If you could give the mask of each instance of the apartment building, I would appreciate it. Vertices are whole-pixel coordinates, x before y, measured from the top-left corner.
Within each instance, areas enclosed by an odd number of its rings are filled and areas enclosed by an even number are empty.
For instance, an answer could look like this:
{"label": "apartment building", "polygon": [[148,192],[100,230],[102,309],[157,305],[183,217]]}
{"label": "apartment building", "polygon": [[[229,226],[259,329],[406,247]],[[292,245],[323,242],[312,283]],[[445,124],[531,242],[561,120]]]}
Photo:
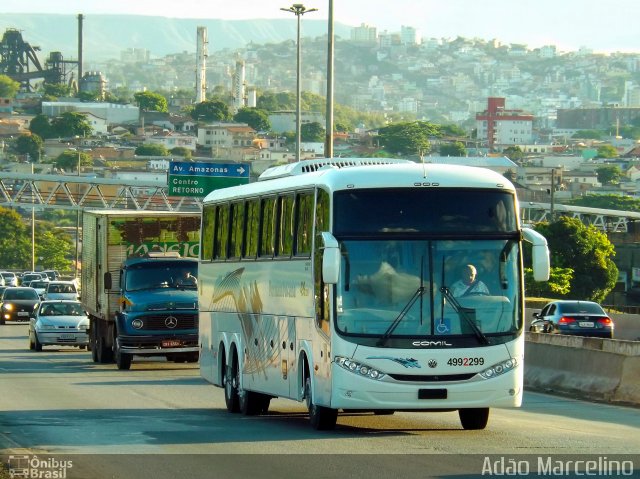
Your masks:
{"label": "apartment building", "polygon": [[507,110],[505,107],[505,98],[489,97],[487,108],[484,112],[476,114],[476,118],[477,136],[479,140],[486,142],[487,146],[490,150],[500,147],[527,144],[533,144],[533,125],[534,115],[525,113],[521,110]]}

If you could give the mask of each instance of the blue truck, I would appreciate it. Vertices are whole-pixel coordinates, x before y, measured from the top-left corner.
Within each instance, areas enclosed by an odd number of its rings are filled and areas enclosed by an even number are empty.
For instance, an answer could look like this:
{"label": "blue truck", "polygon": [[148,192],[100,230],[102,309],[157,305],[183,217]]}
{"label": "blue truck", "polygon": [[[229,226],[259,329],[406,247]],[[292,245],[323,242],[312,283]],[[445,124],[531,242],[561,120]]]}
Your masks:
{"label": "blue truck", "polygon": [[118,369],[126,370],[130,368],[134,357],[163,356],[175,362],[197,362],[199,357],[197,275],[199,248],[200,213],[116,210],[90,210],[83,213],[81,293],[81,301],[90,318],[90,347],[93,361],[99,363],[116,362]]}

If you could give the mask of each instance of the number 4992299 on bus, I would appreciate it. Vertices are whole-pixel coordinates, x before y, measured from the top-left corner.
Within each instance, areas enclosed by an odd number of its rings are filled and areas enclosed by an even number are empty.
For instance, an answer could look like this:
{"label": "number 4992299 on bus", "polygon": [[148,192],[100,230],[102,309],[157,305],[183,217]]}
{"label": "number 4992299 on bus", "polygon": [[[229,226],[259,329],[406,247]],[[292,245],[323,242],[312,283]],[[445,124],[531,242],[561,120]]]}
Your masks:
{"label": "number 4992299 on bus", "polygon": [[207,381],[224,388],[227,410],[249,415],[267,413],[271,398],[280,397],[306,402],[312,426],[320,430],[334,428],[339,411],[357,410],[385,414],[401,411],[458,410],[463,429],[484,429],[491,407],[519,407],[522,401],[524,348],[523,239],[532,243],[532,265],[536,281],[549,279],[549,255],[545,238],[520,224],[518,202],[513,185],[501,175],[486,169],[451,165],[420,164],[405,160],[375,159],[325,159],[296,162],[266,170],[257,182],[213,191],[204,199],[199,270],[200,359],[201,373]]}

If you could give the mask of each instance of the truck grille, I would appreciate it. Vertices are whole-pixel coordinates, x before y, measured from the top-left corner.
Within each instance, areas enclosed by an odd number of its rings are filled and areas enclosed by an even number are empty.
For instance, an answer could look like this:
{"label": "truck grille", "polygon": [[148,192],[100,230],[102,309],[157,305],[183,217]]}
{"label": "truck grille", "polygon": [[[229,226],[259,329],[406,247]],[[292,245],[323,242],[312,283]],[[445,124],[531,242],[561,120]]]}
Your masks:
{"label": "truck grille", "polygon": [[[142,330],[163,330],[172,331],[192,329],[196,329],[198,326],[198,314],[169,314],[165,313],[163,314],[158,314],[145,316],[140,318],[143,322]],[[172,328],[167,325],[172,324],[173,320],[168,320],[168,318],[175,318],[177,324]]]}

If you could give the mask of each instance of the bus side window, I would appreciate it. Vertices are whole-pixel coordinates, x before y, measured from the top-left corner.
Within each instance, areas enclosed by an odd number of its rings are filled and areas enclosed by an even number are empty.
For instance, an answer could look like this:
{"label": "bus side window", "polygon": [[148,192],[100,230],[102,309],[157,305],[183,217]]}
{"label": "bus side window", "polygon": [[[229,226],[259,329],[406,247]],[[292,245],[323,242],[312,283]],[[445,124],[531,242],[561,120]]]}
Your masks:
{"label": "bus side window", "polygon": [[227,204],[223,205],[219,205],[217,209],[217,214],[214,239],[214,259],[219,260],[225,260],[228,254],[229,232],[229,213],[230,205]]}
{"label": "bus side window", "polygon": [[263,198],[261,205],[261,222],[260,227],[259,256],[263,258],[272,258],[274,254],[275,236],[275,221],[276,217],[275,198],[271,197],[272,198]]}
{"label": "bus side window", "polygon": [[258,253],[258,245],[260,222],[260,202],[258,198],[248,201],[247,206],[246,229],[244,258],[255,259]]}
{"label": "bus side window", "polygon": [[231,236],[229,248],[230,257],[238,259],[242,257],[243,250],[245,218],[245,204],[243,201],[231,204]]}
{"label": "bus side window", "polygon": [[308,257],[311,254],[313,218],[313,195],[310,193],[302,193],[297,196],[296,201],[295,244],[295,255]]}
{"label": "bus side window", "polygon": [[293,229],[294,199],[293,195],[284,195],[278,198],[279,204],[278,226],[277,245],[277,257],[291,257],[293,250]]}
{"label": "bus side window", "polygon": [[201,259],[204,261],[211,261],[213,256],[213,241],[215,222],[215,206],[208,205],[203,208],[201,239]]}

